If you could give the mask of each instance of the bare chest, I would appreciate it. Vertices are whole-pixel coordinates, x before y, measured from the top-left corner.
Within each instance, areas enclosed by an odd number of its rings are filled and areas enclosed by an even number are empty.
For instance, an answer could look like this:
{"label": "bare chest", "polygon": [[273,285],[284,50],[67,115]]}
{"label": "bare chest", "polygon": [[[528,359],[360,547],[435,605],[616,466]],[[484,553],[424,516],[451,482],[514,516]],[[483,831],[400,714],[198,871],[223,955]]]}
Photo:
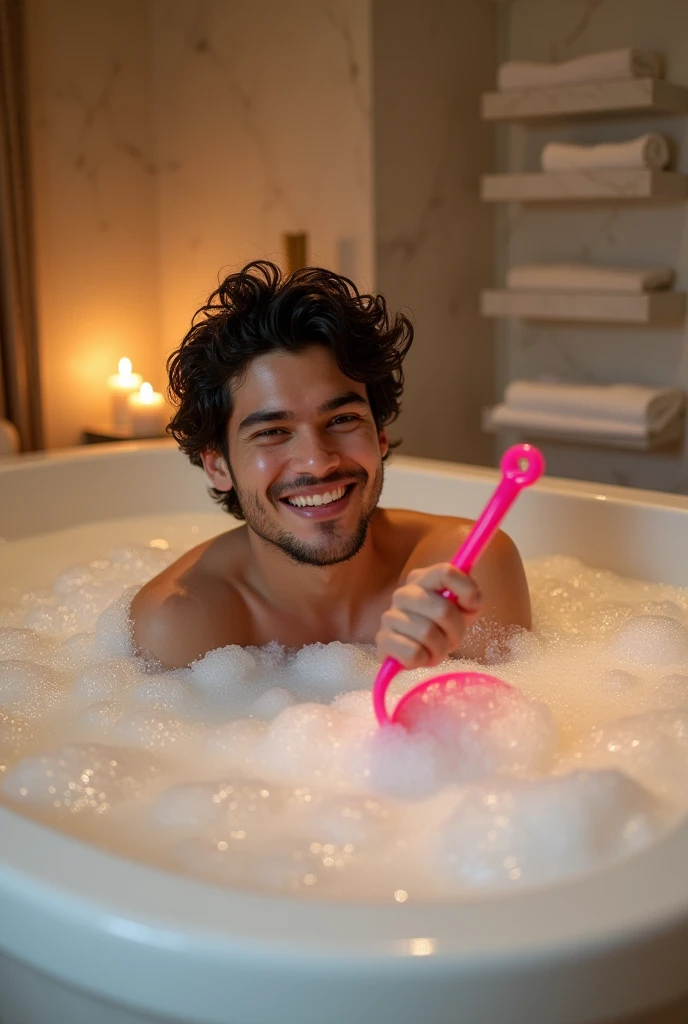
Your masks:
{"label": "bare chest", "polygon": [[368,595],[363,603],[355,609],[338,607],[336,603],[326,599],[315,602],[303,598],[296,592],[288,607],[278,608],[255,600],[249,604],[247,620],[247,639],[243,641],[231,640],[261,647],[275,641],[292,649],[319,643],[337,642],[355,644],[373,644],[384,612],[389,606],[394,586],[388,586],[375,593]]}

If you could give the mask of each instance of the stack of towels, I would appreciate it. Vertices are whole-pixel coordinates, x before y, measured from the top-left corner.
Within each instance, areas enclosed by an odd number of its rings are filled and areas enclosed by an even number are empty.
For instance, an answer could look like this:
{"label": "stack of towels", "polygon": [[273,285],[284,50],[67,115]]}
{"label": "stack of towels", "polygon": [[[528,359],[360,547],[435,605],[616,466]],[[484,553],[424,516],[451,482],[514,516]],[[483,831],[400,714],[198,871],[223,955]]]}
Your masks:
{"label": "stack of towels", "polygon": [[594,53],[563,62],[553,63],[522,61],[510,61],[501,65],[498,71],[498,89],[504,91],[638,78],[662,78],[664,71],[663,55],[659,53],[629,48]]}
{"label": "stack of towels", "polygon": [[572,384],[545,380],[535,381],[515,380],[506,389],[503,402],[492,409],[490,418],[493,426],[529,430],[544,434],[564,435],[609,441],[642,442],[667,433],[675,426],[678,437],[685,409],[685,394],[675,388],[654,388],[631,384],[593,385]]}
{"label": "stack of towels", "polygon": [[597,265],[585,263],[563,262],[547,264],[521,264],[510,268],[505,276],[507,289],[514,291],[590,293],[603,294],[639,294],[671,287],[675,276],[672,268],[664,266]]}

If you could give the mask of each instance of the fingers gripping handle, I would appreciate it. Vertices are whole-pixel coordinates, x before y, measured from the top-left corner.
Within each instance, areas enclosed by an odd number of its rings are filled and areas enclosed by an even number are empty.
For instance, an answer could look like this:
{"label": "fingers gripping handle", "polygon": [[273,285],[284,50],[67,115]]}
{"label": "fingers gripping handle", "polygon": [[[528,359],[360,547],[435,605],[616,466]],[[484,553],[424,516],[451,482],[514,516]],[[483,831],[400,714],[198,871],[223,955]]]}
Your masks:
{"label": "fingers gripping handle", "polygon": [[[462,572],[469,573],[492,538],[521,490],[535,483],[545,470],[544,458],[539,450],[528,444],[520,444],[505,451],[500,464],[502,477],[496,489],[461,546],[452,559],[452,564]],[[375,715],[381,725],[392,721],[387,713],[385,703],[386,692],[393,678],[403,667],[397,659],[387,658],[379,670],[373,689],[373,702]],[[456,595],[445,589],[441,595],[454,604],[457,600]]]}

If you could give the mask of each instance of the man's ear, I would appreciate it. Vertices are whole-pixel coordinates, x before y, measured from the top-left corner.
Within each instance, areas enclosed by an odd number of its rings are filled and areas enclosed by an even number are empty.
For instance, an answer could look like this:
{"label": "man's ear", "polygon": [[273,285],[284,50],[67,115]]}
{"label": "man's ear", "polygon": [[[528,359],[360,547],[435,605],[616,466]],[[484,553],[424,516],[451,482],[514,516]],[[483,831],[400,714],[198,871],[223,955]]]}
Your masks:
{"label": "man's ear", "polygon": [[228,492],[233,489],[233,483],[227,463],[223,455],[216,451],[208,449],[201,452],[201,457],[206,474],[214,487],[219,491]]}
{"label": "man's ear", "polygon": [[389,450],[389,444],[386,432],[384,429],[379,431],[379,443],[380,447],[381,455],[384,458],[387,454]]}

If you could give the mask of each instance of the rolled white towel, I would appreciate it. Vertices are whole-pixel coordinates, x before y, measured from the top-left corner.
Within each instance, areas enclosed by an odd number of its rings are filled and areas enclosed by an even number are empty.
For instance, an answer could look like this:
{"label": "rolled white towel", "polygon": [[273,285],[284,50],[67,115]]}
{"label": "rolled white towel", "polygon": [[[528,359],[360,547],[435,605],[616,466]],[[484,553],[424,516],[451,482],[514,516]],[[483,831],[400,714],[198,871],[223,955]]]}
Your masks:
{"label": "rolled white towel", "polygon": [[556,435],[571,435],[575,437],[586,437],[609,440],[625,440],[630,439],[639,440],[652,436],[642,425],[620,421],[571,416],[512,408],[505,402],[494,407],[490,412],[491,426],[506,429],[536,430],[545,434],[549,432]]}
{"label": "rolled white towel", "polygon": [[646,77],[663,78],[664,67],[663,54],[630,48],[616,50],[604,51],[557,63],[521,61],[509,61],[501,65],[498,71],[498,89],[502,91],[579,83]]}
{"label": "rolled white towel", "polygon": [[561,172],[584,169],[612,169],[616,168],[629,169],[663,169],[670,163],[671,152],[668,140],[660,134],[647,133],[629,141],[617,143],[605,143],[594,145],[578,145],[555,142],[551,142],[545,145],[541,154],[541,166],[545,172]]}
{"label": "rolled white towel", "polygon": [[628,431],[630,436],[652,435],[663,432],[671,422],[685,411],[685,394],[677,388],[655,388],[631,384],[595,385],[574,384],[561,382],[516,380],[507,385],[504,396],[504,406],[515,415],[554,417],[593,422],[597,425],[594,432],[599,432],[599,423],[613,424],[613,429]]}
{"label": "rolled white towel", "polygon": [[510,268],[506,275],[506,285],[509,290],[524,291],[587,292],[604,293],[640,293],[670,287],[674,279],[674,270],[668,267],[645,267],[585,264],[579,263],[553,263],[549,264],[521,264]]}

